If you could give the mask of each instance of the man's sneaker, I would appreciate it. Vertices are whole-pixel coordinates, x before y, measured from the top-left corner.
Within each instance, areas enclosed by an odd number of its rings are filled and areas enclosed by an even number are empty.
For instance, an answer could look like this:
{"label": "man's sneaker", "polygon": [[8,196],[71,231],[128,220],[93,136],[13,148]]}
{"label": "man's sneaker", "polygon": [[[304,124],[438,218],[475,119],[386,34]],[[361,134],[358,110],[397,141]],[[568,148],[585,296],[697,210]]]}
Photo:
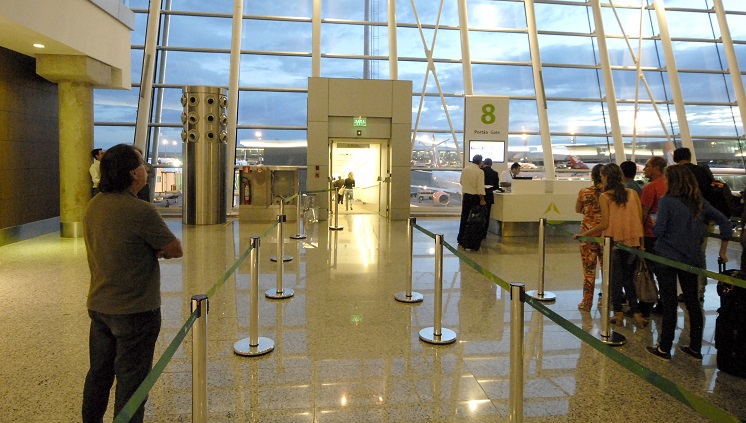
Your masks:
{"label": "man's sneaker", "polygon": [[659,346],[648,346],[646,348],[648,352],[656,356],[657,357],[667,361],[671,359],[671,355],[670,352],[665,352],[661,350]]}
{"label": "man's sneaker", "polygon": [[693,350],[688,346],[679,346],[678,349],[679,351],[684,353],[691,357],[692,358],[698,360],[702,360],[703,357],[701,353]]}

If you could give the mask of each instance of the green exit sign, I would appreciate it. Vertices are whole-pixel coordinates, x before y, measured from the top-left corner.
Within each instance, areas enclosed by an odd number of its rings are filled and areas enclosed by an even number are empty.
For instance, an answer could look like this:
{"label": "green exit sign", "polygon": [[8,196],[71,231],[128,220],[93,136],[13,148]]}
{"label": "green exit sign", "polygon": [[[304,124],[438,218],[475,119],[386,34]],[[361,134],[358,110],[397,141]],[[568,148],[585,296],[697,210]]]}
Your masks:
{"label": "green exit sign", "polygon": [[356,127],[366,127],[367,125],[367,118],[363,117],[354,117],[353,120],[353,126]]}

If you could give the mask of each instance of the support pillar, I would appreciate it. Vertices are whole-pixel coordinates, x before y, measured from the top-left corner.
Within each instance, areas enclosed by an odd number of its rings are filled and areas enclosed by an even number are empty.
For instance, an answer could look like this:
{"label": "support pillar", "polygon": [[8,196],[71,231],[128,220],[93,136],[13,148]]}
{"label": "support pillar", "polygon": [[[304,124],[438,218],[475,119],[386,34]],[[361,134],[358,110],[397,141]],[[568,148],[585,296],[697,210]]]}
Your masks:
{"label": "support pillar", "polygon": [[89,173],[89,168],[92,163],[90,153],[94,146],[93,113],[93,86],[112,86],[112,68],[106,64],[85,56],[47,55],[38,55],[36,71],[43,78],[58,83],[60,173],[60,232],[62,237],[75,238],[83,236],[82,222],[86,206],[90,199],[92,183]]}

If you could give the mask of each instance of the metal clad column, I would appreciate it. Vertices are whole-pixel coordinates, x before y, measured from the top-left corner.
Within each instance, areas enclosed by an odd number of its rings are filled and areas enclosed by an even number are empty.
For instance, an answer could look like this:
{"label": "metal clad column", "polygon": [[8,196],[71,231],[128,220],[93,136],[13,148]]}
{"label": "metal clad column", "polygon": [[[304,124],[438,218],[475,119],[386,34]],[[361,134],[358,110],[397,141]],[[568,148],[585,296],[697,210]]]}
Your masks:
{"label": "metal clad column", "polygon": [[182,120],[184,127],[182,133],[184,165],[183,170],[183,224],[217,224],[226,222],[226,203],[225,198],[227,122],[226,108],[227,100],[224,89],[218,87],[198,86],[186,86],[181,99],[184,109]]}

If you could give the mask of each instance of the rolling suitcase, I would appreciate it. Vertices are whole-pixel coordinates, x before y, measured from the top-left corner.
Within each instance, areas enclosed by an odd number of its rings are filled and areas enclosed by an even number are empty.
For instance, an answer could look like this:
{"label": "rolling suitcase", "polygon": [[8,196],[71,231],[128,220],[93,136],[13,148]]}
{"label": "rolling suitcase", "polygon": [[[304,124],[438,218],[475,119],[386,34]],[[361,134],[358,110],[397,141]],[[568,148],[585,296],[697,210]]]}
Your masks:
{"label": "rolling suitcase", "polygon": [[467,219],[463,237],[461,244],[468,250],[479,250],[482,241],[486,235],[486,230],[487,208],[484,206],[477,206],[472,208]]}
{"label": "rolling suitcase", "polygon": [[[721,304],[717,312],[715,332],[715,346],[717,350],[717,366],[721,371],[741,377],[746,377],[746,325],[744,321],[746,317],[746,289],[723,282],[718,282],[717,289]],[[746,272],[734,269],[726,270],[725,264],[718,260],[719,273],[741,279],[746,279]]]}

